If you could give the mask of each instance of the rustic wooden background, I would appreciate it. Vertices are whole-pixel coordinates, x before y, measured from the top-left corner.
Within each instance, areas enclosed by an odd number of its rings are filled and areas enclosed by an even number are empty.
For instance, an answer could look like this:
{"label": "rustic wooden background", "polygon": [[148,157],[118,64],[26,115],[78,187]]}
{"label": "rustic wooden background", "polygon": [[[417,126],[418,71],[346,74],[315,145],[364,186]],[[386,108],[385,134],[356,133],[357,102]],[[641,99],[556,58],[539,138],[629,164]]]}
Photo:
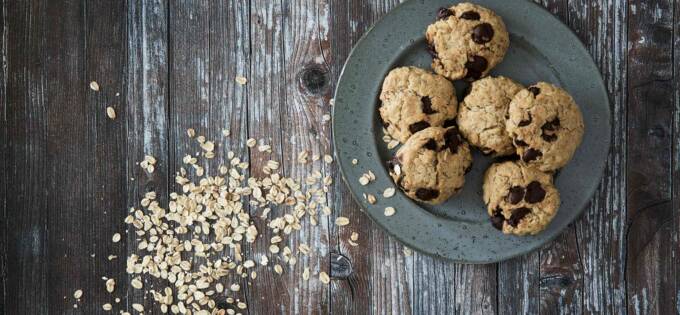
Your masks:
{"label": "rustic wooden background", "polygon": [[[164,200],[174,187],[173,176],[190,144],[183,133],[189,127],[217,139],[222,127],[232,131],[229,145],[242,148],[247,137],[268,138],[288,174],[303,174],[308,170],[291,159],[300,149],[332,153],[330,126],[320,118],[331,110],[329,102],[342,66],[353,45],[372,24],[398,4],[397,0],[290,0],[150,1],[2,0],[2,71],[0,75],[0,314],[99,314],[103,303],[112,302],[100,277],[115,275],[124,308],[134,303],[153,304],[126,285],[125,258],[110,262],[105,258],[112,253],[124,258],[135,246],[133,235],[123,243],[111,244],[111,234],[125,229],[123,221],[127,207],[138,205],[140,192],[154,188]],[[460,265],[419,254],[404,256],[401,246],[371,222],[358,208],[339,179],[330,194],[335,215],[349,216],[360,235],[360,248],[348,245],[349,230],[326,224],[295,237],[289,242],[307,241],[320,249],[310,262],[327,267],[333,278],[330,285],[302,281],[299,269],[279,276],[264,272],[239,296],[249,303],[248,314],[299,313],[388,314],[545,313],[674,314],[680,312],[680,136],[680,62],[679,3],[669,0],[552,0],[539,2],[573,29],[589,49],[601,72],[611,96],[613,140],[605,177],[587,212],[555,241],[526,256],[493,265]],[[147,177],[136,164],[146,152],[159,158],[155,173]],[[72,309],[72,294],[77,288],[86,292],[77,310]],[[254,168],[260,168],[268,157],[256,152],[249,156]],[[104,109],[111,104],[119,115],[115,121],[107,119]],[[233,83],[239,73],[250,80],[245,88]],[[87,87],[93,79],[103,88],[98,94]],[[328,169],[338,179],[337,168]]]}

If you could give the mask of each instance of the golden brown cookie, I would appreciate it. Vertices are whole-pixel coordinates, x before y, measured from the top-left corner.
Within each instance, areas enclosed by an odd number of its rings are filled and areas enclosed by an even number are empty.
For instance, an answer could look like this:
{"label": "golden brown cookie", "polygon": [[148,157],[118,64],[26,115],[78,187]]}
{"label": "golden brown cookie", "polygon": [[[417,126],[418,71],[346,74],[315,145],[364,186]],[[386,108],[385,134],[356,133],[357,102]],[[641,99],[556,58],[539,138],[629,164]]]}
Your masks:
{"label": "golden brown cookie", "polygon": [[464,78],[471,80],[475,80],[487,75],[489,71],[502,61],[509,46],[509,35],[501,18],[492,11],[484,7],[469,3],[461,3],[450,7],[440,9],[437,16],[437,21],[427,27],[426,36],[430,52],[433,56],[432,68],[435,72],[453,80]]}
{"label": "golden brown cookie", "polygon": [[414,133],[429,127],[441,127],[446,123],[455,121],[458,105],[454,87],[452,83],[441,76],[416,67],[401,67],[392,70],[384,80],[380,97],[382,103],[379,110],[385,128],[391,137],[403,143]]}
{"label": "golden brown cookie", "polygon": [[535,167],[543,171],[553,171],[565,166],[572,157],[581,142],[584,131],[583,117],[578,106],[567,92],[549,83],[540,82],[517,93],[509,105],[509,118],[506,123],[506,130],[513,139],[518,154],[523,162],[530,166]]}
{"label": "golden brown cookie", "polygon": [[506,131],[506,120],[509,104],[517,92],[523,89],[521,85],[508,78],[501,76],[497,77],[487,77],[472,83],[470,92],[460,104],[457,120],[460,131],[470,144],[477,147],[486,154],[492,154],[496,156],[510,155],[515,153],[515,149],[512,143],[512,139]]}
{"label": "golden brown cookie", "polygon": [[492,165],[485,174],[483,188],[483,197],[493,226],[507,234],[525,235],[530,234],[536,234],[543,230],[551,221],[557,212],[560,204],[560,198],[559,193],[553,184],[552,175],[531,167],[527,167],[517,162],[505,162]]}
{"label": "golden brown cookie", "polygon": [[396,183],[410,198],[432,204],[442,203],[462,188],[465,180],[464,175],[469,169],[472,159],[469,147],[455,127],[446,128],[436,127],[430,127],[415,134],[399,149],[394,158],[390,162],[390,174]]}

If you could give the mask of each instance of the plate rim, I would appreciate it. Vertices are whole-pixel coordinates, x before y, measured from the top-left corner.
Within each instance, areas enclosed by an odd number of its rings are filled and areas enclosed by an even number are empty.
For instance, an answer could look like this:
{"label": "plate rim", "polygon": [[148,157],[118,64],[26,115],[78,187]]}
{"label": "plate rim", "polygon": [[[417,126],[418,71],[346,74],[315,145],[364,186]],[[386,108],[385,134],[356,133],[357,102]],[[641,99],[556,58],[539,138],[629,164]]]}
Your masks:
{"label": "plate rim", "polygon": [[[592,80],[598,90],[604,91],[604,98],[606,102],[606,115],[604,115],[607,133],[603,143],[606,148],[605,160],[597,170],[598,184],[587,192],[588,200],[583,206],[576,210],[577,213],[572,220],[558,231],[540,241],[512,254],[505,256],[497,255],[493,258],[488,260],[471,260],[457,259],[421,248],[407,238],[393,232],[374,216],[363,204],[362,200],[352,187],[347,176],[347,171],[341,162],[342,158],[338,152],[339,142],[336,132],[336,113],[337,107],[334,103],[331,120],[333,141],[333,152],[336,159],[342,180],[357,206],[367,216],[386,233],[394,238],[404,245],[425,255],[456,263],[475,265],[481,265],[501,262],[528,254],[553,241],[565,232],[569,226],[581,218],[588,206],[592,204],[593,198],[598,190],[602,186],[605,172],[611,152],[613,132],[611,102],[610,94],[603,79],[601,71],[590,52],[574,30],[543,6],[528,0],[514,0],[518,2],[528,3],[539,9],[560,28],[567,30],[566,34],[576,43],[575,48],[581,51],[588,56],[587,60],[590,66],[597,70],[597,77]],[[353,46],[344,62],[338,77],[336,86],[333,94],[334,100],[337,100],[338,92],[346,79],[345,72],[349,64],[357,51],[371,33],[375,30],[376,26],[382,23],[404,6],[413,2],[423,0],[407,0],[398,4],[369,27]],[[428,216],[437,216],[418,206],[415,201],[408,199]],[[456,0],[451,0],[451,4],[457,4],[466,1]]]}

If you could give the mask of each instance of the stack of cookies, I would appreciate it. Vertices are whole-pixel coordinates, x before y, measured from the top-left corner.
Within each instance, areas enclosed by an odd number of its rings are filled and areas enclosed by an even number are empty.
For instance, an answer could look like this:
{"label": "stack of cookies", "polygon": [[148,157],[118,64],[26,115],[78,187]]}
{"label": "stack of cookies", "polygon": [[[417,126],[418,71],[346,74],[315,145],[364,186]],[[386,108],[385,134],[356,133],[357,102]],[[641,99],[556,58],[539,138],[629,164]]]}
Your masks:
{"label": "stack of cookies", "polygon": [[[509,46],[509,35],[501,18],[489,9],[470,3],[461,3],[438,11],[437,21],[427,27],[426,36],[429,50],[433,57],[432,68],[434,72],[414,67],[400,67],[390,71],[383,83],[380,99],[382,103],[379,110],[386,133],[403,144],[388,164],[392,178],[407,196],[415,200],[432,204],[442,203],[460,191],[465,182],[465,176],[472,164],[471,145],[485,154],[505,161],[491,164],[484,177],[483,196],[492,225],[507,234],[525,235],[538,233],[548,225],[557,212],[560,203],[559,194],[553,183],[553,174],[569,162],[581,141],[584,129],[581,112],[571,96],[564,90],[549,83],[539,82],[527,88],[507,77],[487,77],[488,72],[502,61]],[[458,105],[453,80],[465,80],[471,82],[469,92]]]}

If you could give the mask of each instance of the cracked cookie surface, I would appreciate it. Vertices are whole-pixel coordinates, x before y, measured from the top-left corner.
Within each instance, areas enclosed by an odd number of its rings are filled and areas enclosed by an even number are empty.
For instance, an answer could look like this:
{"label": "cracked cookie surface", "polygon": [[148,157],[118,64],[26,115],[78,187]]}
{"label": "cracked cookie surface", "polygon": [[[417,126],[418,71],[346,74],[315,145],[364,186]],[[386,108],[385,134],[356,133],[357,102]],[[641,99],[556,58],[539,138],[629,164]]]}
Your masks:
{"label": "cracked cookie surface", "polygon": [[509,105],[516,93],[523,89],[521,85],[508,78],[501,76],[497,77],[487,77],[472,83],[470,92],[460,104],[457,120],[460,131],[470,144],[480,149],[486,154],[492,154],[496,156],[510,155],[516,153],[511,139],[506,130],[506,117]]}
{"label": "cracked cookie surface", "polygon": [[483,197],[493,226],[506,234],[524,235],[529,234],[534,235],[545,229],[554,217],[558,210],[560,202],[560,196],[553,183],[552,175],[516,162],[512,161],[494,164],[485,173],[483,188]]}
{"label": "cracked cookie surface", "polygon": [[470,168],[472,159],[469,147],[457,130],[456,126],[447,128],[431,127],[414,134],[397,152],[394,158],[388,162],[390,170],[390,175],[398,186],[412,199],[432,204],[440,204],[460,190],[465,182],[465,174]]}
{"label": "cracked cookie surface", "polygon": [[452,80],[462,79],[475,80],[487,75],[489,71],[502,61],[509,46],[509,35],[501,18],[492,11],[484,7],[469,3],[462,3],[446,8],[441,8],[437,15],[437,21],[429,25],[426,32],[426,38],[429,46],[429,50],[433,57],[432,67],[434,71]]}
{"label": "cracked cookie surface", "polygon": [[511,137],[516,148],[516,152],[526,164],[544,171],[553,171],[563,167],[570,161],[582,140],[584,129],[583,117],[578,106],[567,92],[549,83],[540,82],[517,93],[511,102],[508,111],[509,117],[506,123],[506,130]]}
{"label": "cracked cookie surface", "polygon": [[391,137],[403,143],[413,134],[428,127],[440,127],[455,121],[458,104],[454,87],[452,83],[441,76],[416,67],[400,67],[390,71],[383,83],[380,99],[382,103],[379,110],[383,125]]}

